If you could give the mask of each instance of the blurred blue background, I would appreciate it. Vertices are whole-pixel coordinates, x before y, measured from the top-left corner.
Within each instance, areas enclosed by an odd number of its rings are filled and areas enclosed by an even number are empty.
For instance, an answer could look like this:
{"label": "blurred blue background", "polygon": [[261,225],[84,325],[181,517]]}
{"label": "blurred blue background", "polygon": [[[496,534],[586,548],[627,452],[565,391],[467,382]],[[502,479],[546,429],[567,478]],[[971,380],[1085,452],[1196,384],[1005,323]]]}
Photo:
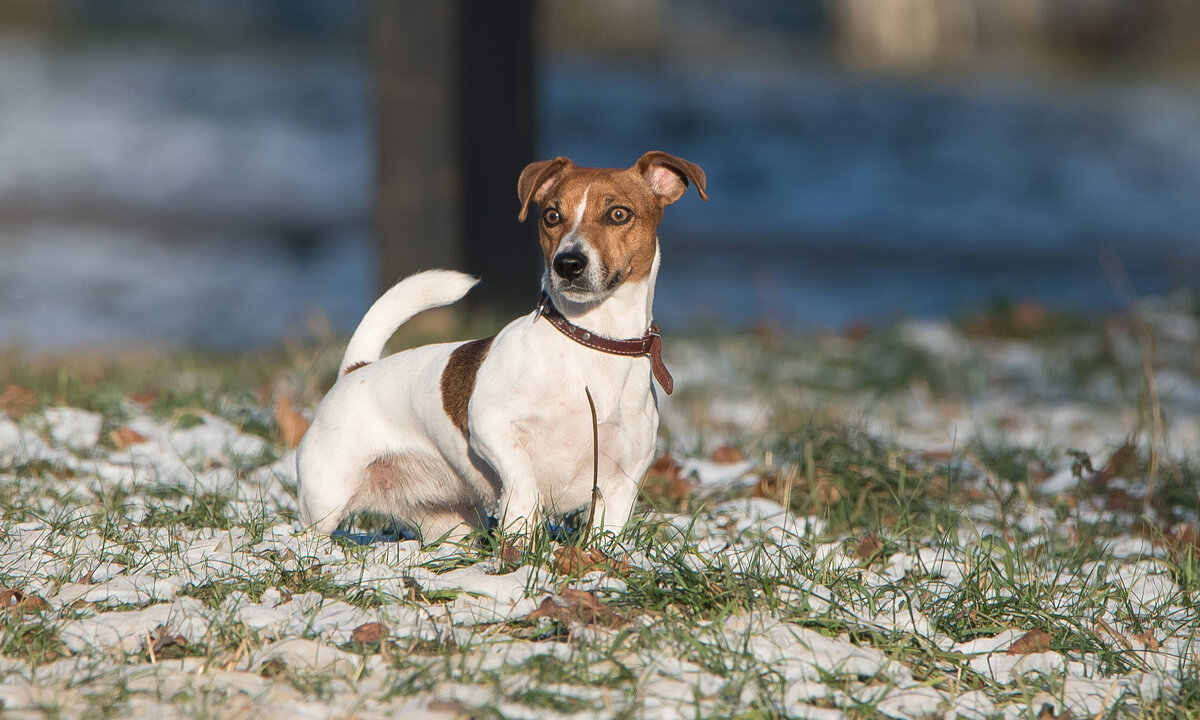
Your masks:
{"label": "blurred blue background", "polygon": [[[667,212],[656,313],[664,327],[680,330],[714,323],[734,329],[761,322],[799,329],[882,323],[898,317],[960,315],[1003,298],[1098,314],[1119,306],[1110,271],[1126,274],[1139,295],[1200,286],[1200,49],[1200,5],[1186,0],[750,0],[734,3],[699,0],[542,0],[536,9],[538,158],[564,154],[581,164],[628,166],[646,149],[663,149],[698,163],[708,172],[710,203],[690,195]],[[0,346],[42,351],[141,344],[237,349],[266,345],[330,327],[348,333],[376,293],[372,208],[376,166],[368,2],[315,0],[156,2],[152,0],[0,0]]]}

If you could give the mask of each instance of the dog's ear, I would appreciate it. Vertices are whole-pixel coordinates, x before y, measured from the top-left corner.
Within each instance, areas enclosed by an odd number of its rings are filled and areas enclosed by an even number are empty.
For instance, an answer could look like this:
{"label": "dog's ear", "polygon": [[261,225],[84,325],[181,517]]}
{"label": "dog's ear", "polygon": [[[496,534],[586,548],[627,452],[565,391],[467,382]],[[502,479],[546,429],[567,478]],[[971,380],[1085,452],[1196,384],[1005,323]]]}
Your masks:
{"label": "dog's ear", "polygon": [[661,151],[650,151],[641,157],[635,165],[636,170],[645,180],[664,206],[673,203],[683,195],[690,181],[694,185],[702,200],[707,200],[705,173],[698,165]]}
{"label": "dog's ear", "polygon": [[556,178],[563,170],[574,167],[572,161],[565,157],[560,156],[553,159],[532,163],[523,170],[518,180],[518,195],[522,205],[518,218],[518,222],[524,222],[527,216],[530,203],[535,202],[540,205],[545,198],[546,193]]}

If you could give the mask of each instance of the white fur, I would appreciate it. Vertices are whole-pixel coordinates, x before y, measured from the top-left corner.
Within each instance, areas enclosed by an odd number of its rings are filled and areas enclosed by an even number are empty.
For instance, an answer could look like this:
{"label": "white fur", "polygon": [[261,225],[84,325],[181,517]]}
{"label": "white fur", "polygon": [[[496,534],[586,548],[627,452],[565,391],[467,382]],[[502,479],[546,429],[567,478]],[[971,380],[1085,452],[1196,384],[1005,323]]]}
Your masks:
{"label": "white fur", "polygon": [[357,363],[370,363],[379,359],[387,341],[402,324],[421,311],[458,302],[479,280],[457,271],[441,270],[430,270],[412,275],[400,281],[387,291],[369,308],[349,342],[339,369],[339,377],[345,373],[347,368]]}

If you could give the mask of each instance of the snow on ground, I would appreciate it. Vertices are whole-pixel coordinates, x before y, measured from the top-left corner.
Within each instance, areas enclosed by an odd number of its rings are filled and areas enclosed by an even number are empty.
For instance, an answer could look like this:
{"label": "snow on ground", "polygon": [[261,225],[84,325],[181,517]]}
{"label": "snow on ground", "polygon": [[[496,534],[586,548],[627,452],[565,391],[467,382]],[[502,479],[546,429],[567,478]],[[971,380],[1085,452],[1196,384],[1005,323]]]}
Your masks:
{"label": "snow on ground", "polygon": [[[645,511],[635,540],[606,547],[610,560],[575,573],[529,554],[510,564],[481,551],[445,546],[424,550],[414,541],[355,543],[303,534],[294,524],[294,455],[214,411],[160,417],[127,400],[116,414],[53,405],[0,421],[0,491],[4,496],[0,573],[9,608],[0,648],[0,701],[20,717],[79,717],[103,711],[129,717],[455,717],[485,708],[505,717],[727,717],[754,709],[788,717],[1033,718],[1048,704],[1054,716],[1131,712],[1178,697],[1199,673],[1195,583],[1161,540],[1121,529],[1121,512],[1080,500],[1078,515],[1056,516],[1056,502],[1078,483],[1063,458],[1043,486],[1001,508],[985,496],[964,510],[964,522],[940,537],[887,537],[874,551],[832,532],[820,517],[794,516],[773,500],[746,493],[770,470],[771,458],[708,457],[699,447],[768,432],[778,410],[738,385],[745,381],[745,344],[683,346],[673,347],[680,392],[664,403],[665,429],[698,498],[712,498],[692,512]],[[949,325],[900,327],[900,336],[940,357],[984,356],[991,380],[967,402],[953,407],[915,386],[889,399],[826,405],[917,453],[1003,432],[1016,446],[1096,451],[1096,465],[1132,425],[1126,412],[1052,394],[1036,344],[1000,341],[980,345]],[[1169,460],[1197,457],[1196,380],[1181,371],[1165,406],[1173,421]],[[1078,541],[1088,514],[1118,527],[1083,560],[1056,559],[1051,548]],[[792,401],[804,375],[833,365],[826,353],[824,365],[774,356],[773,365],[792,380],[758,392]],[[708,416],[702,424],[684,416],[698,407]]]}

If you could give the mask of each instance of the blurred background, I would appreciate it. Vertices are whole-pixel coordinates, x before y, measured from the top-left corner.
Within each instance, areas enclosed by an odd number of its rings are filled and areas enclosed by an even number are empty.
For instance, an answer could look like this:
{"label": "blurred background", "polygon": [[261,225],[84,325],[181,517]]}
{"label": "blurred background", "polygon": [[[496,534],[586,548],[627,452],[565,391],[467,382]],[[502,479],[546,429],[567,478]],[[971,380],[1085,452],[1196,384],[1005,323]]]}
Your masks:
{"label": "blurred background", "polygon": [[1189,0],[752,0],[537,0],[506,3],[290,0],[0,0],[0,347],[42,352],[137,345],[241,350],[331,331],[349,333],[382,285],[430,262],[483,273],[486,302],[533,307],[538,269],[533,227],[517,225],[516,177],[525,162],[563,154],[580,164],[625,167],[652,148],[694,160],[708,171],[710,202],[690,194],[667,212],[656,314],[666,329],[772,327],[838,330],[910,316],[957,316],[1005,300],[1093,314],[1117,309],[1126,280],[1139,296],[1200,287],[1200,4]]}

